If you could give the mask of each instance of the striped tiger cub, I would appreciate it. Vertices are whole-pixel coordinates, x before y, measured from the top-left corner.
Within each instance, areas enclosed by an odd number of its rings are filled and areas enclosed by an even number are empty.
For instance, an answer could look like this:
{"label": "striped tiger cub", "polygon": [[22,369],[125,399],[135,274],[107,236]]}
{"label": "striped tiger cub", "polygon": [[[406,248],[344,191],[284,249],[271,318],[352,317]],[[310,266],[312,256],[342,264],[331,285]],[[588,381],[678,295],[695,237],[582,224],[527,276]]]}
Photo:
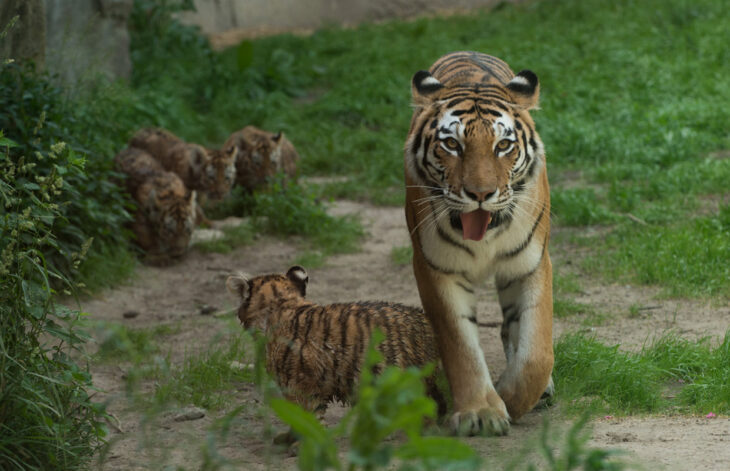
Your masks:
{"label": "striped tiger cub", "polygon": [[[528,110],[538,107],[539,85],[537,76],[527,69],[515,74],[503,60],[478,52],[455,52],[441,57],[429,69],[414,74],[411,89],[414,109],[404,151],[406,195],[405,210],[414,253],[413,268],[424,310],[436,334],[440,356],[451,389],[455,410],[450,420],[453,430],[461,434],[507,434],[510,424],[535,406],[543,394],[552,395],[553,346],[552,341],[552,271],[548,248],[550,229],[550,198],[544,147]],[[503,317],[501,338],[508,365],[497,382],[493,384],[479,340],[476,317],[477,291],[489,278],[495,281]]]}
{"label": "striped tiger cub", "polygon": [[[262,330],[267,336],[266,355],[266,369],[276,380],[287,399],[312,412],[324,412],[329,402],[338,401],[348,403],[352,399],[370,337],[376,326],[385,334],[385,339],[378,347],[386,364],[405,368],[411,366],[421,367],[438,359],[433,335],[422,310],[390,302],[359,302],[319,305],[305,299],[308,277],[303,267],[293,265],[286,274],[270,274],[249,278],[244,275],[232,276],[227,279],[226,285],[229,292],[240,301],[238,316],[244,328]],[[446,401],[439,391],[433,374],[425,380],[427,394],[437,402],[439,417],[446,413]]]}

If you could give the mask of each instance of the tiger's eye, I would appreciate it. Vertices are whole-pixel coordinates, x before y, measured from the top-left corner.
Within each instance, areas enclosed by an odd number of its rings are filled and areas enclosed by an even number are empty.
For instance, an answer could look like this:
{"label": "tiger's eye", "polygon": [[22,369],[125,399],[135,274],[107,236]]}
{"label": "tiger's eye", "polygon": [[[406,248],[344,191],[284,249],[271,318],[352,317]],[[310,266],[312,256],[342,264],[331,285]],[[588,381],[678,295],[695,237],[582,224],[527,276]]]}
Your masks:
{"label": "tiger's eye", "polygon": [[499,151],[504,151],[508,149],[512,144],[512,141],[505,139],[503,139],[497,143],[496,148]]}
{"label": "tiger's eye", "polygon": [[455,138],[449,137],[444,141],[447,147],[448,148],[452,150],[457,150],[461,147],[459,143]]}

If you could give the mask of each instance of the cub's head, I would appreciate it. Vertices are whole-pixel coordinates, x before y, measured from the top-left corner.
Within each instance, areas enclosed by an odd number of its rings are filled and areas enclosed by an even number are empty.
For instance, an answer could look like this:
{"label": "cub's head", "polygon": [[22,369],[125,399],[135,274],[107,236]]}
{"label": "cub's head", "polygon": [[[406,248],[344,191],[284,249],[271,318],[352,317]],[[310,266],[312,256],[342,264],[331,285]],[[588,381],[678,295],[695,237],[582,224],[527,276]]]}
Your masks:
{"label": "cub's head", "polygon": [[207,149],[209,163],[203,171],[210,186],[207,186],[207,194],[211,199],[216,200],[222,199],[229,194],[235,180],[236,170],[235,166],[238,153],[238,148],[231,145],[222,149]]}
{"label": "cub's head", "polygon": [[288,302],[297,302],[304,298],[308,281],[308,276],[304,268],[300,266],[292,266],[285,275],[277,274],[272,274],[250,277],[242,274],[231,276],[227,279],[226,286],[229,292],[239,301],[238,316],[245,329],[253,328],[263,330],[267,329],[269,315]]}
{"label": "cub's head", "polygon": [[142,207],[152,227],[152,231],[157,235],[159,253],[171,257],[179,257],[185,254],[189,245],[194,226],[196,209],[196,192],[187,190],[179,177],[171,172],[164,172],[145,183],[139,190],[141,194],[138,200],[142,201]]}
{"label": "cub's head", "polygon": [[428,71],[418,71],[412,79],[412,94],[415,110],[405,149],[406,171],[411,185],[425,189],[427,196],[415,204],[433,205],[433,213],[449,217],[454,228],[463,232],[463,239],[481,240],[489,227],[497,224],[501,216],[514,210],[515,199],[530,186],[544,164],[543,146],[528,111],[538,106],[539,86],[537,77],[532,71],[524,70],[507,82],[474,83],[446,86]]}
{"label": "cub's head", "polygon": [[298,159],[298,155],[291,144],[281,132],[276,134],[259,129],[253,126],[248,126],[243,129],[232,134],[226,142],[225,147],[234,146],[238,149],[236,164],[236,181],[250,191],[254,190],[266,184],[267,180],[275,176],[277,172],[284,171],[291,177],[295,169],[294,162]]}

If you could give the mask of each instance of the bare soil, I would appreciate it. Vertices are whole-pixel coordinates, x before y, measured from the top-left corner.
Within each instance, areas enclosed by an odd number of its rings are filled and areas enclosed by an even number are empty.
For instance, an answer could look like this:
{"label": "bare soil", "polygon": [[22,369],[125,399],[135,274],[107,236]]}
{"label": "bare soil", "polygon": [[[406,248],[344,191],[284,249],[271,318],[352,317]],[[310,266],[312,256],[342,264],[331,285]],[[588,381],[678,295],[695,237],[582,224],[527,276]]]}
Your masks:
{"label": "bare soil", "polygon": [[[186,356],[225,341],[236,320],[225,313],[235,308],[224,287],[227,275],[240,270],[253,274],[286,271],[297,254],[296,243],[262,236],[254,245],[243,247],[228,254],[205,254],[193,249],[180,264],[162,268],[141,266],[129,284],[107,291],[82,303],[91,320],[119,323],[132,327],[153,327],[164,323],[178,326],[173,332],[156,340],[174,364]],[[188,469],[200,469],[211,424],[235,407],[244,405],[244,411],[232,425],[228,438],[218,440],[218,454],[237,461],[233,469],[295,469],[297,459],[270,445],[271,433],[285,428],[261,407],[261,398],[252,385],[242,384],[230,393],[230,405],[219,411],[206,411],[205,418],[189,421],[177,421],[168,413],[149,418],[133,407],[126,397],[124,377],[130,365],[106,362],[91,365],[93,376],[103,398],[118,421],[110,426],[111,448],[101,460],[101,469],[160,469],[168,465],[180,465]],[[599,339],[631,350],[670,329],[688,338],[721,337],[730,325],[730,306],[727,302],[719,306],[697,301],[657,298],[658,289],[604,282],[577,264],[583,255],[578,248],[558,242],[550,246],[555,271],[579,273],[582,291],[574,300],[592,306],[600,316],[581,315],[555,319],[554,336],[577,330],[593,332]],[[416,304],[420,303],[410,265],[396,266],[391,259],[391,249],[409,244],[403,210],[342,201],[330,208],[333,214],[358,213],[368,233],[359,253],[330,257],[324,267],[309,269],[310,281],[308,297],[319,303],[375,299]],[[591,421],[592,446],[626,450],[625,460],[641,464],[642,469],[703,470],[730,470],[730,417],[689,416],[601,418]],[[463,439],[487,458],[501,462],[525,452],[532,453],[544,418],[560,428],[568,427],[572,420],[562,415],[560,403],[550,409],[533,411],[514,425],[508,437]],[[486,286],[478,307],[482,346],[493,376],[497,377],[505,365],[497,328],[501,319],[493,286]],[[327,424],[335,424],[346,409],[334,405],[324,417]],[[201,307],[212,306],[218,315],[201,315]],[[140,313],[132,319],[122,316],[128,310]],[[143,389],[151,392],[154,384],[144,384]]]}

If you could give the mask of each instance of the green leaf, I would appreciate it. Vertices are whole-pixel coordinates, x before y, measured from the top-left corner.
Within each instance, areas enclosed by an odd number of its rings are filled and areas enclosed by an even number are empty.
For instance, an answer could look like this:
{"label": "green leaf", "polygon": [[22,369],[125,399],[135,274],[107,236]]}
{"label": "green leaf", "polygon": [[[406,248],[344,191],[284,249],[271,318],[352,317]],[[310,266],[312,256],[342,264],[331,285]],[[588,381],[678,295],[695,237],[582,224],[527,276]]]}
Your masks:
{"label": "green leaf", "polygon": [[236,54],[237,66],[239,71],[243,71],[247,69],[252,65],[254,52],[253,49],[253,43],[247,40],[243,40],[238,46],[236,50]]}
{"label": "green leaf", "polygon": [[270,405],[272,409],[280,419],[289,425],[298,435],[320,442],[326,441],[327,437],[327,432],[312,413],[306,411],[299,406],[283,399],[272,399]]}
{"label": "green leaf", "polygon": [[405,461],[412,460],[420,460],[426,464],[426,469],[479,469],[480,459],[474,450],[466,444],[455,439],[444,437],[417,437],[399,448],[396,453],[397,457]]}

